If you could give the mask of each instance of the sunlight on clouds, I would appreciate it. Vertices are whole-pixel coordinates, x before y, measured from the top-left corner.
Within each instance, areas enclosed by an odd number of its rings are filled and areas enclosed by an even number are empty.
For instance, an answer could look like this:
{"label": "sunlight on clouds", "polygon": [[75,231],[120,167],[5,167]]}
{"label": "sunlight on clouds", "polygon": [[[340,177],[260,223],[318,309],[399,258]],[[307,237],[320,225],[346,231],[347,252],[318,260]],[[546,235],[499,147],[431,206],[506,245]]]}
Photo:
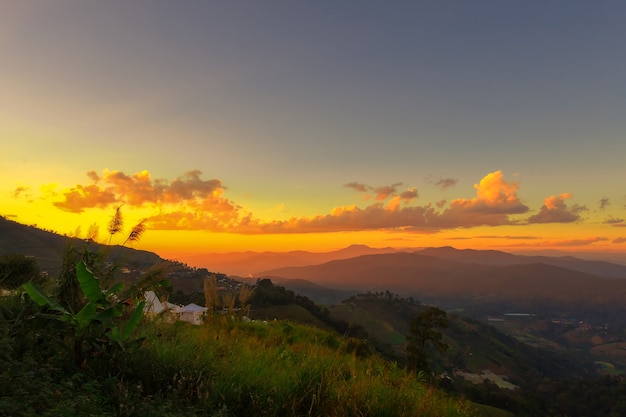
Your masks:
{"label": "sunlight on clouds", "polygon": [[399,196],[394,196],[389,202],[387,205],[386,209],[390,211],[396,211],[399,209],[401,201],[401,197]]}
{"label": "sunlight on clouds", "polygon": [[352,206],[337,207],[333,208],[331,212],[331,216],[340,216],[344,214],[345,213],[350,213],[355,212],[359,209],[354,205],[350,205]]}
{"label": "sunlight on clouds", "polygon": [[566,205],[565,200],[573,198],[571,193],[564,193],[557,196],[551,196],[546,198],[543,205],[538,213],[528,218],[528,223],[569,223],[578,221],[581,218],[579,213],[588,209],[584,206],[573,205],[571,208]]}
{"label": "sunlight on clouds", "polygon": [[545,207],[550,210],[563,209],[565,208],[564,200],[572,198],[572,194],[568,193],[564,193],[557,196],[551,196],[545,199],[544,204]]}
{"label": "sunlight on clouds", "polygon": [[529,208],[522,203],[517,195],[519,183],[515,182],[508,182],[504,181],[502,171],[496,171],[486,175],[479,183],[474,185],[477,192],[477,197],[470,199],[455,199],[451,201],[451,208],[456,209],[480,211],[487,213],[496,213],[517,214],[526,212]]}
{"label": "sunlight on clouds", "polygon": [[[384,186],[374,187],[358,182],[343,185],[361,194],[371,194],[371,203],[339,205],[325,213],[309,216],[294,216],[281,220],[280,216],[286,212],[286,204],[282,202],[264,211],[273,213],[273,219],[266,220],[225,196],[227,189],[220,179],[203,179],[200,170],[191,170],[172,180],[152,177],[148,169],[129,175],[120,170],[104,170],[100,174],[95,171],[87,171],[85,183],[62,188],[57,183],[40,185],[40,195],[28,197],[34,188],[23,185],[14,188],[11,195],[16,208],[20,201],[24,210],[10,209],[17,213],[27,213],[36,223],[43,213],[60,224],[69,225],[73,217],[80,213],[80,226],[89,227],[83,220],[94,218],[104,225],[112,209],[122,204],[129,207],[128,213],[135,217],[148,218],[148,228],[157,236],[203,235],[204,241],[216,236],[230,236],[233,243],[245,239],[258,242],[307,242],[314,246],[328,246],[338,235],[369,239],[382,245],[392,237],[403,244],[446,245],[451,239],[463,246],[517,247],[521,250],[537,247],[597,247],[624,243],[618,233],[624,221],[618,217],[612,217],[582,231],[579,220],[576,231],[564,228],[557,222],[567,222],[571,217],[580,220],[579,213],[586,210],[586,206],[567,205],[566,200],[574,198],[567,192],[546,198],[538,212],[526,221],[512,217],[530,211],[518,195],[519,183],[505,180],[502,171],[487,173],[474,187],[474,198],[445,200],[417,205],[418,189],[409,187],[401,191],[399,182]],[[592,233],[599,224],[606,228],[606,235]],[[479,239],[473,239],[466,233],[469,227]],[[541,235],[536,229],[538,223],[553,223],[541,225]],[[497,225],[501,237],[491,230]],[[159,245],[149,237],[149,245]],[[527,232],[520,233],[520,226]]]}

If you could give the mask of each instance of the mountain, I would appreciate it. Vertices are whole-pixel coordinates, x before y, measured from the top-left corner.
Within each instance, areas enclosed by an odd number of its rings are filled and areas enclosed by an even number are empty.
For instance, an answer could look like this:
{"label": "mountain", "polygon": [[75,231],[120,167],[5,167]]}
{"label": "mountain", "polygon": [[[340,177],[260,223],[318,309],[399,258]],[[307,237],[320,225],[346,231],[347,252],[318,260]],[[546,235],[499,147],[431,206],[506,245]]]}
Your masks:
{"label": "mountain", "polygon": [[492,265],[462,262],[414,253],[399,252],[390,254],[370,255],[335,261],[313,266],[281,268],[262,272],[261,276],[308,280],[319,285],[342,290],[365,291],[389,291],[423,300],[430,299],[439,301],[460,301],[464,304],[503,304],[520,308],[531,306],[537,307],[564,306],[580,309],[622,305],[626,300],[626,280],[613,279],[552,265],[537,263],[506,265]]}
{"label": "mountain", "polygon": [[470,249],[460,250],[450,247],[442,247],[438,248],[426,248],[415,252],[417,253],[435,257],[442,259],[470,263],[474,263],[488,265],[503,265],[542,264],[556,266],[582,272],[613,278],[626,278],[626,265],[619,264],[606,261],[580,259],[572,256],[530,256],[516,255],[504,252],[492,250],[474,250]]}
{"label": "mountain", "polygon": [[333,261],[368,255],[386,254],[400,252],[413,252],[446,260],[487,265],[513,265],[539,263],[562,267],[601,276],[616,278],[626,278],[626,257],[623,257],[624,264],[599,260],[589,260],[577,258],[570,256],[542,256],[538,255],[530,256],[519,255],[493,250],[459,250],[451,247],[429,248],[399,249],[390,247],[382,248],[373,248],[363,245],[352,245],[343,249],[326,252],[292,251],[284,252],[256,252],[206,253],[190,253],[179,255],[178,260],[198,267],[202,267],[229,275],[248,276],[257,276],[260,271],[267,271],[287,267],[293,267],[317,265]]}
{"label": "mountain", "polygon": [[339,259],[344,259],[371,254],[379,254],[397,252],[399,249],[389,248],[373,248],[363,245],[354,245],[336,251],[324,252],[290,251],[286,252],[247,252],[191,254],[183,254],[177,259],[192,265],[208,268],[210,270],[230,275],[247,276],[254,275],[255,272],[289,266],[303,266],[319,264]]}

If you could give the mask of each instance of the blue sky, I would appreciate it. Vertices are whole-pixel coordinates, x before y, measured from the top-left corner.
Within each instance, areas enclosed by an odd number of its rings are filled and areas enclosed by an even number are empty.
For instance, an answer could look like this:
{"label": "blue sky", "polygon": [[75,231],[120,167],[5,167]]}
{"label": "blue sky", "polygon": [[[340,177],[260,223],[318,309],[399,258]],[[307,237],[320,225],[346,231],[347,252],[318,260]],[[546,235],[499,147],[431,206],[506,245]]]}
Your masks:
{"label": "blue sky", "polygon": [[[626,152],[626,52],[626,3],[598,1],[509,2],[493,1],[381,2],[173,1],[27,1],[0,4],[0,52],[5,59],[0,71],[0,121],[2,189],[8,197],[19,187],[33,189],[54,181],[61,188],[89,182],[85,173],[117,170],[129,175],[146,170],[154,177],[171,181],[189,171],[201,170],[205,179],[219,179],[229,200],[264,220],[329,214],[335,207],[367,204],[345,184],[356,182],[373,188],[398,184],[402,190],[416,189],[420,206],[476,196],[475,184],[491,172],[502,171],[506,182],[519,182],[519,197],[528,208],[527,217],[539,213],[546,197],[568,194],[569,207],[579,206],[580,219],[596,224],[623,218],[626,199],[624,156]],[[436,183],[453,179],[453,185],[444,189]],[[16,201],[7,210],[19,210]]]}

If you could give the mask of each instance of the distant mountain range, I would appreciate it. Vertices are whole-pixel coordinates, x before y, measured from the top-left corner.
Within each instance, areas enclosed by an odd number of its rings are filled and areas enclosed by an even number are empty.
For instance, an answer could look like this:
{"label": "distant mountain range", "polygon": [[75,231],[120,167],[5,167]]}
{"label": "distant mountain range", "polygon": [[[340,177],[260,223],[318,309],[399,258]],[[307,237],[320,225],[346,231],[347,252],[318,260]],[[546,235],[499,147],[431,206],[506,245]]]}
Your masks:
{"label": "distant mountain range", "polygon": [[248,251],[244,252],[189,254],[182,255],[180,260],[192,265],[204,267],[210,270],[230,275],[236,275],[244,277],[257,274],[256,272],[288,266],[306,266],[319,264],[339,259],[346,259],[363,255],[391,253],[399,251],[394,248],[373,248],[363,245],[353,245],[336,251],[324,252],[291,251],[285,252],[254,252]]}
{"label": "distant mountain range", "polygon": [[[580,257],[573,257],[557,252],[551,252],[550,256],[540,255],[525,256],[492,250],[458,250],[451,247],[431,248],[373,248],[363,245],[352,245],[346,248],[334,251],[324,252],[291,251],[285,252],[256,252],[206,253],[190,253],[181,255],[179,260],[198,267],[202,267],[229,275],[237,275],[242,277],[253,276],[278,268],[317,265],[335,260],[347,259],[365,255],[374,255],[401,252],[408,252],[434,256],[441,259],[489,265],[511,265],[535,263],[543,263],[549,265],[558,266],[608,277],[626,278],[626,253],[620,258],[614,254],[607,254],[606,260],[590,260],[590,254],[585,254]],[[608,259],[616,260],[608,263]]]}
{"label": "distant mountain range", "polygon": [[261,272],[257,276],[270,277],[289,286],[288,280],[304,280],[313,282],[318,285],[344,291],[365,292],[389,291],[423,300],[433,300],[440,305],[450,305],[450,300],[465,305],[494,305],[521,308],[532,306],[537,309],[555,307],[581,310],[622,307],[626,300],[626,267],[606,262],[588,261],[575,258],[523,257],[495,251],[463,251],[447,248],[430,248],[411,253],[403,252],[363,256],[304,267],[286,267]]}

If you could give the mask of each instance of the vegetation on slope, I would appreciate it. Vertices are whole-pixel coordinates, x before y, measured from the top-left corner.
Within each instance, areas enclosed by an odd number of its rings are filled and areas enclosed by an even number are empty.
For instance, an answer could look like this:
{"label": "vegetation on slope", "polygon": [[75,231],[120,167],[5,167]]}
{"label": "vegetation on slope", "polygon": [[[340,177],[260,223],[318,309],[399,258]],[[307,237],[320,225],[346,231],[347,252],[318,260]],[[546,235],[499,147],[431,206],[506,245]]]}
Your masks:
{"label": "vegetation on slope", "polygon": [[471,415],[471,403],[452,399],[420,382],[413,374],[375,357],[361,358],[354,351],[359,345],[334,333],[284,321],[247,323],[220,316],[200,327],[184,323],[144,322],[133,337],[142,341],[141,347],[128,345],[113,356],[101,350],[87,352],[90,359],[80,364],[72,360],[72,347],[62,321],[51,322],[36,311],[38,307],[23,297],[13,296],[2,300],[2,328],[0,364],[0,414],[18,416],[92,415],[97,416],[234,416],[253,415],[276,416],[361,416],[464,416]]}

